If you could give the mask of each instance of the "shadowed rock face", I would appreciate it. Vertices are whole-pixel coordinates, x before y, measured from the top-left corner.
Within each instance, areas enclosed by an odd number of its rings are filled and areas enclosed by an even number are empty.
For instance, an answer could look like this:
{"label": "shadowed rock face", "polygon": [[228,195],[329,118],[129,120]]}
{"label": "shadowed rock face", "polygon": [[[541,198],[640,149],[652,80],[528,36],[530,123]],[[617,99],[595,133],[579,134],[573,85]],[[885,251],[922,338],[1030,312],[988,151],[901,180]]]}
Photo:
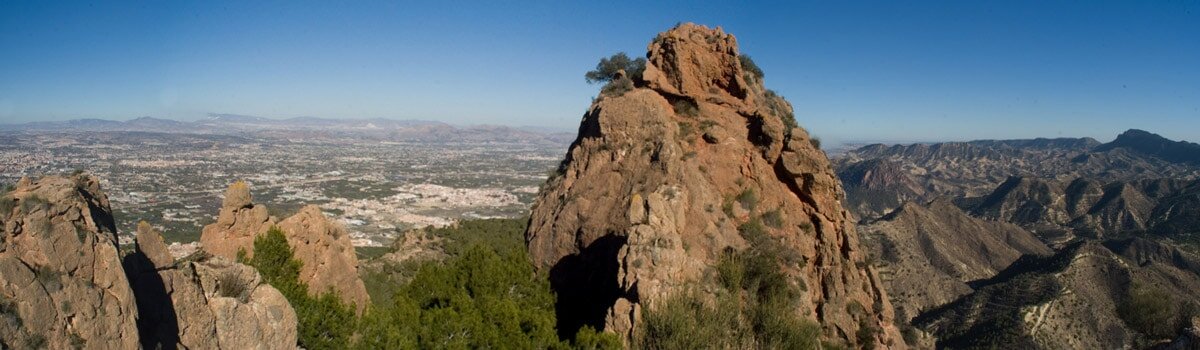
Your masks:
{"label": "shadowed rock face", "polygon": [[1124,148],[1134,152],[1158,158],[1175,163],[1189,163],[1193,165],[1200,165],[1200,144],[1183,141],[1173,141],[1156,134],[1141,130],[1131,129],[1119,135],[1114,141],[1097,147],[1096,151],[1101,152],[1119,148]]}
{"label": "shadowed rock face", "polygon": [[227,349],[294,349],[297,336],[297,320],[294,310],[282,294],[264,282],[254,268],[201,252],[176,262],[168,253],[160,234],[143,222],[138,228],[136,250],[125,258],[125,267],[133,286],[141,316],[138,320],[142,346],[147,349],[160,348]]}
{"label": "shadowed rock face", "polygon": [[329,220],[316,205],[305,206],[297,214],[281,221],[269,216],[265,205],[253,204],[248,185],[244,182],[238,181],[230,186],[226,193],[217,222],[205,227],[202,239],[204,250],[214,255],[232,260],[236,258],[238,251],[245,251],[248,257],[253,257],[253,242],[255,237],[268,231],[273,226],[278,226],[285,234],[296,258],[303,263],[299,280],[308,285],[310,293],[317,294],[335,290],[344,302],[355,304],[360,315],[370,301],[365,286],[358,274],[358,261],[348,233],[344,227]]}
{"label": "shadowed rock face", "polygon": [[[852,222],[840,201],[845,197],[824,153],[815,147],[804,129],[786,129],[783,119],[792,112],[788,102],[764,89],[758,77],[743,73],[734,37],[720,30],[685,23],[660,35],[650,44],[643,85],[621,95],[599,97],[582,119],[578,139],[572,144],[557,176],[550,179],[536,201],[526,236],[532,260],[541,271],[548,271],[557,295],[561,333],[570,334],[584,324],[629,337],[638,326],[639,311],[670,295],[692,290],[711,297],[715,262],[726,248],[742,250],[748,246],[736,227],[770,212],[778,213],[779,225],[767,228],[769,237],[802,258],[805,264],[780,264],[785,273],[807,287],[796,313],[821,324],[828,339],[856,345],[855,333],[862,325],[877,328],[874,342],[896,348],[905,346],[892,322],[892,309],[875,272],[865,265]],[[847,304],[862,304],[866,312],[850,314]]]}
{"label": "shadowed rock face", "polygon": [[13,191],[0,197],[0,308],[0,348],[43,348],[62,349],[83,346],[134,348],[138,346],[138,332],[135,321],[138,315],[133,293],[122,269],[116,243],[116,233],[107,198],[94,178],[83,174],[69,177],[49,176],[33,181],[23,178]]}

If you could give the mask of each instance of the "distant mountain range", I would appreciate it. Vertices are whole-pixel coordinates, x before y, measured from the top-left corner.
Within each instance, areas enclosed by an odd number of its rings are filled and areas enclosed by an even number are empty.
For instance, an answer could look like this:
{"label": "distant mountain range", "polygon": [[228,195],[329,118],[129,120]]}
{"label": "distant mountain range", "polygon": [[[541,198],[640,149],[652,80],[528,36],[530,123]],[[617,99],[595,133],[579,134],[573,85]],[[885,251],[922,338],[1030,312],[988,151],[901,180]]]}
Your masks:
{"label": "distant mountain range", "polygon": [[1200,200],[1200,144],[1167,139],[1143,130],[1128,130],[1107,144],[1090,138],[1064,139],[998,140],[902,145],[870,145],[846,152],[835,164],[846,193],[845,206],[859,218],[859,234],[896,306],[898,319],[911,322],[916,347],[959,348],[1191,348],[1200,330],[1200,295],[1195,294],[1200,282]]}
{"label": "distant mountain range", "polygon": [[1012,140],[989,140],[888,146],[879,144],[865,146],[848,152],[834,161],[848,194],[848,206],[862,219],[877,218],[906,200],[928,201],[939,196],[981,197],[989,194],[999,185],[1014,176],[1047,179],[1065,183],[1081,178],[1104,183],[1168,178],[1177,179],[1194,179],[1200,176],[1200,145],[1182,141],[1172,141],[1155,134],[1139,130],[1128,130],[1109,143],[1101,143],[1091,138],[1075,138]]}
{"label": "distant mountain range", "polygon": [[231,114],[211,114],[206,118],[190,122],[150,117],[142,117],[125,121],[94,119],[82,119],[48,122],[35,122],[20,124],[0,124],[0,131],[31,132],[143,132],[240,135],[276,138],[335,139],[360,139],[398,141],[442,142],[449,141],[488,142],[549,142],[561,144],[569,143],[574,137],[572,133],[549,131],[543,128],[519,128],[491,125],[457,126],[441,122],[416,120],[368,119],[331,119],[311,117],[300,117],[285,119],[277,119]]}
{"label": "distant mountain range", "polygon": [[1055,349],[1189,349],[1200,332],[1200,275],[1200,196],[1200,144],[1171,140],[1133,128],[1105,145],[1094,139],[981,140],[958,143],[865,146],[844,153],[834,164],[846,192],[845,206],[859,218],[859,234],[889,293],[900,320],[909,321],[916,348],[979,349],[994,348]]}

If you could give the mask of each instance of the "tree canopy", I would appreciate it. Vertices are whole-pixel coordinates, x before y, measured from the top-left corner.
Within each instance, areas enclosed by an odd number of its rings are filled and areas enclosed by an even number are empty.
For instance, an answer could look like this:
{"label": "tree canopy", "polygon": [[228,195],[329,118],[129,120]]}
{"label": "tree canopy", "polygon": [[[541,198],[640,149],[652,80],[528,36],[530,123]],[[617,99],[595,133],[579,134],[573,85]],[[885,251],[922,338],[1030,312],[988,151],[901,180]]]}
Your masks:
{"label": "tree canopy", "polygon": [[630,79],[640,79],[645,68],[647,59],[643,58],[631,59],[625,52],[620,52],[607,58],[602,58],[594,70],[588,71],[585,75],[586,81],[590,84],[612,82],[614,77],[618,71],[623,70]]}

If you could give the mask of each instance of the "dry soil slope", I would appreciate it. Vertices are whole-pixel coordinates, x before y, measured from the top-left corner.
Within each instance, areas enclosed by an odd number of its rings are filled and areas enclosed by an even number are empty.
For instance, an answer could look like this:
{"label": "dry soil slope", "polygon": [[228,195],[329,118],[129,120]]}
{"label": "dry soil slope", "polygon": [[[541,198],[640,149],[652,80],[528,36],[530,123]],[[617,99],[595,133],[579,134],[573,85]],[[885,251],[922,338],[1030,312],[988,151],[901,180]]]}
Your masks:
{"label": "dry soil slope", "polygon": [[[955,302],[922,315],[915,320],[916,325],[938,336],[940,346],[955,348],[996,347],[1019,347],[1039,349],[1075,349],[1128,348],[1139,344],[1138,339],[1143,337],[1119,316],[1118,307],[1128,300],[1132,288],[1149,287],[1162,292],[1163,298],[1176,308],[1186,303],[1200,303],[1200,275],[1196,265],[1197,257],[1160,243],[1139,239],[1105,242],[1080,242],[1067,247],[1052,257],[1023,259],[991,280],[979,284],[977,291]],[[1171,323],[1161,327],[1175,327]]]}
{"label": "dry soil slope", "polygon": [[947,200],[939,199],[926,205],[910,202],[881,219],[859,228],[865,245],[871,252],[900,319],[906,321],[926,310],[951,302],[973,291],[967,282],[991,278],[1025,254],[1049,255],[1053,252],[1029,232],[1015,225],[972,218]]}

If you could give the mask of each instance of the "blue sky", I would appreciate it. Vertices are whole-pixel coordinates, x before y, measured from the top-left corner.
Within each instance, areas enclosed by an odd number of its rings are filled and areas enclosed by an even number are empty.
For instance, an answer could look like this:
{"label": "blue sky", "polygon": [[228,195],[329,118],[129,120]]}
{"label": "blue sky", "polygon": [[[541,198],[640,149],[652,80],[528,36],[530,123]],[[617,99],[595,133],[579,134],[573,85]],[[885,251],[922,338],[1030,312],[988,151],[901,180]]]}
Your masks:
{"label": "blue sky", "polygon": [[641,56],[653,35],[683,20],[724,28],[738,37],[743,53],[751,55],[766,72],[766,85],[792,100],[800,123],[830,141],[917,141],[1072,136],[1091,136],[1106,141],[1127,128],[1143,128],[1171,138],[1200,141],[1200,1],[1166,1],[724,2],[507,2],[339,3],[211,1],[101,2],[0,1],[0,123],[92,117],[123,120],[145,115],[186,120],[216,112],[275,117],[387,118],[439,120],[459,124],[529,125],[573,130],[599,87],[586,84],[582,76],[601,57],[621,50]]}

